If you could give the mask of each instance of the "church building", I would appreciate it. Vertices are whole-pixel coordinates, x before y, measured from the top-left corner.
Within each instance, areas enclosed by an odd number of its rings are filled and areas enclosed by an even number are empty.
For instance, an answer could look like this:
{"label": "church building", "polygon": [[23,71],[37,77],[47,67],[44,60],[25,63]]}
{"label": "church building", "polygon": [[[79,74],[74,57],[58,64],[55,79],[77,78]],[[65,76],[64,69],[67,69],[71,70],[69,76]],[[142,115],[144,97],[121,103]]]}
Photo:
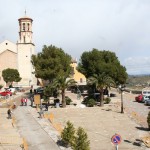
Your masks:
{"label": "church building", "polygon": [[33,37],[32,26],[33,20],[25,14],[25,16],[18,19],[19,25],[19,38],[17,42],[17,43],[10,42],[9,40],[6,40],[1,43],[0,44],[0,85],[3,85],[5,88],[6,84],[4,80],[3,81],[2,72],[3,70],[9,68],[13,69],[17,69],[22,79],[21,81],[17,83],[13,83],[13,85],[24,86],[28,86],[35,85],[36,83],[36,79],[33,73],[34,70],[31,61],[31,57],[34,53],[35,55],[35,46],[33,42],[32,35]]}

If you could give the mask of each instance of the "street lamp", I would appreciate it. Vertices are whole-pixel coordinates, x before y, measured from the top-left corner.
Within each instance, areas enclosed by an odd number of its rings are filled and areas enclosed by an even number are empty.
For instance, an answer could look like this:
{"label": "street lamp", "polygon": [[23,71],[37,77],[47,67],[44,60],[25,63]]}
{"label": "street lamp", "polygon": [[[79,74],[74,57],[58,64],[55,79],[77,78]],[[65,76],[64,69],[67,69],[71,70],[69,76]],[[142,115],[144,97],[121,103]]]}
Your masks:
{"label": "street lamp", "polygon": [[121,113],[124,113],[123,104],[123,92],[125,89],[125,85],[120,85],[119,88],[121,92]]}

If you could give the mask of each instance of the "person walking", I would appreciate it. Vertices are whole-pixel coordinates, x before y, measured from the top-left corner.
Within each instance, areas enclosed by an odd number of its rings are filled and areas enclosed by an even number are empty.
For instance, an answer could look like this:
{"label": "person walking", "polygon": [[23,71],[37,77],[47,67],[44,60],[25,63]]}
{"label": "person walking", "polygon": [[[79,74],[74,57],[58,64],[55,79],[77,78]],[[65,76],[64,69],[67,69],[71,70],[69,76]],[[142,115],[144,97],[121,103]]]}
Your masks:
{"label": "person walking", "polygon": [[7,111],[8,117],[8,119],[11,119],[11,115],[12,111],[11,113],[10,107]]}
{"label": "person walking", "polygon": [[24,98],[24,101],[26,107],[27,105],[27,98]]}
{"label": "person walking", "polygon": [[30,98],[31,103],[31,107],[33,107],[33,103],[34,99],[32,95]]}
{"label": "person walking", "polygon": [[46,103],[45,106],[45,110],[48,111],[48,103]]}
{"label": "person walking", "polygon": [[21,106],[25,105],[24,104],[24,98],[22,96],[21,101]]}

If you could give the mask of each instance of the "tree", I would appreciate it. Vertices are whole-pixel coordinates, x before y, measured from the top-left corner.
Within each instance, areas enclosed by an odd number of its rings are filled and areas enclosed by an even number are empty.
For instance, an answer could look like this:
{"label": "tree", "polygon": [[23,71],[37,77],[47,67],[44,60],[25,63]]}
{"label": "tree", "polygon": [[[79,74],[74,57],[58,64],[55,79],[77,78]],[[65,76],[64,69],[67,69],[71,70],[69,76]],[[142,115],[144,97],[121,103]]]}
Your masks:
{"label": "tree", "polygon": [[150,131],[150,110],[147,117],[147,121],[149,129]]}
{"label": "tree", "polygon": [[74,142],[75,137],[74,133],[75,135],[75,129],[73,125],[70,121],[67,121],[67,123],[61,134],[61,136],[63,143],[67,146],[72,146]]}
{"label": "tree", "polygon": [[[103,107],[103,88],[107,86],[108,84],[109,86],[108,81],[114,81],[114,82],[116,85],[125,84],[127,77],[126,68],[120,64],[120,63],[117,57],[114,52],[106,51],[100,51],[96,49],[92,49],[94,50],[88,52],[84,52],[81,56],[81,58],[79,64],[77,68],[78,71],[85,75],[87,79],[90,78],[92,79],[88,79],[92,81],[95,85],[98,88],[101,95],[101,104]],[[93,79],[91,78],[92,76],[93,78]]]}
{"label": "tree", "polygon": [[85,132],[83,128],[79,127],[77,130],[77,134],[76,134],[74,143],[72,147],[73,147],[73,150],[90,150],[90,143],[88,139],[87,133]]}
{"label": "tree", "polygon": [[57,90],[61,90],[62,100],[62,106],[63,108],[66,107],[65,92],[68,87],[76,85],[76,81],[73,79],[66,79],[68,78],[64,76],[60,76],[58,77],[54,80],[53,85],[57,88],[59,89]]}
{"label": "tree", "polygon": [[86,78],[92,77],[94,75],[98,75],[104,73],[108,76],[112,78],[118,86],[120,84],[125,84],[127,77],[126,68],[120,64],[120,63],[117,56],[116,56],[114,52],[106,51],[100,51],[96,49],[92,49],[94,50],[88,52],[84,52],[81,56],[80,61],[78,65],[77,70],[86,76]]}
{"label": "tree", "polygon": [[23,78],[21,78],[19,73],[17,69],[13,69],[7,68],[8,69],[4,69],[2,72],[2,76],[3,78],[6,83],[10,82],[11,83],[11,87],[13,82],[18,82]]}
{"label": "tree", "polygon": [[71,56],[64,52],[61,48],[57,48],[57,47],[50,45],[52,46],[47,46],[45,45],[42,50],[42,52],[41,52],[36,55],[32,55],[32,59],[31,61],[35,69],[35,71],[34,73],[37,78],[40,78],[46,80],[53,81],[53,79],[60,75],[62,75],[69,76],[69,75],[71,71],[71,65],[70,67],[71,61]]}
{"label": "tree", "polygon": [[87,80],[87,83],[90,85],[95,85],[96,89],[99,91],[100,95],[100,106],[103,106],[104,104],[104,98],[103,94],[105,86],[106,87],[110,87],[115,85],[115,83],[112,78],[108,76],[104,73],[96,75],[93,75],[93,77],[89,77]]}

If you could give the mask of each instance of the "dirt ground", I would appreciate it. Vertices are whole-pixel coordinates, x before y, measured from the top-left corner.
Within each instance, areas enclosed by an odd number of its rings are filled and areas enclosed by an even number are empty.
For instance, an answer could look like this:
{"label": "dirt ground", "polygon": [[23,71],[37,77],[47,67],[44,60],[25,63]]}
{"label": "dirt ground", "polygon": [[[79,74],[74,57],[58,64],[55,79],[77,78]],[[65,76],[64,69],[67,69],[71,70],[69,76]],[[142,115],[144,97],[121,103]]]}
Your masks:
{"label": "dirt ground", "polygon": [[114,144],[112,144],[111,139],[114,134],[118,134],[121,136],[122,140],[120,144],[118,149],[125,150],[143,150],[150,149],[145,146],[145,144],[140,140],[145,136],[149,135],[149,131],[145,130],[139,125],[134,121],[132,117],[130,118],[128,114],[127,113],[121,114],[120,111],[120,107],[115,104],[116,102],[117,104],[117,100],[115,97],[114,103],[107,104],[106,103],[104,107],[91,107],[79,108],[81,107],[80,102],[83,100],[77,100],[76,96],[71,93],[67,93],[67,95],[73,99],[73,101],[79,104],[75,107],[73,106],[67,106],[69,107],[63,109],[61,108],[53,108],[49,109],[49,112],[54,114],[54,120],[56,123],[60,123],[63,127],[65,126],[67,121],[71,121],[77,129],[79,126],[84,128],[88,135],[88,137],[90,141],[91,150],[115,150],[116,148]]}

